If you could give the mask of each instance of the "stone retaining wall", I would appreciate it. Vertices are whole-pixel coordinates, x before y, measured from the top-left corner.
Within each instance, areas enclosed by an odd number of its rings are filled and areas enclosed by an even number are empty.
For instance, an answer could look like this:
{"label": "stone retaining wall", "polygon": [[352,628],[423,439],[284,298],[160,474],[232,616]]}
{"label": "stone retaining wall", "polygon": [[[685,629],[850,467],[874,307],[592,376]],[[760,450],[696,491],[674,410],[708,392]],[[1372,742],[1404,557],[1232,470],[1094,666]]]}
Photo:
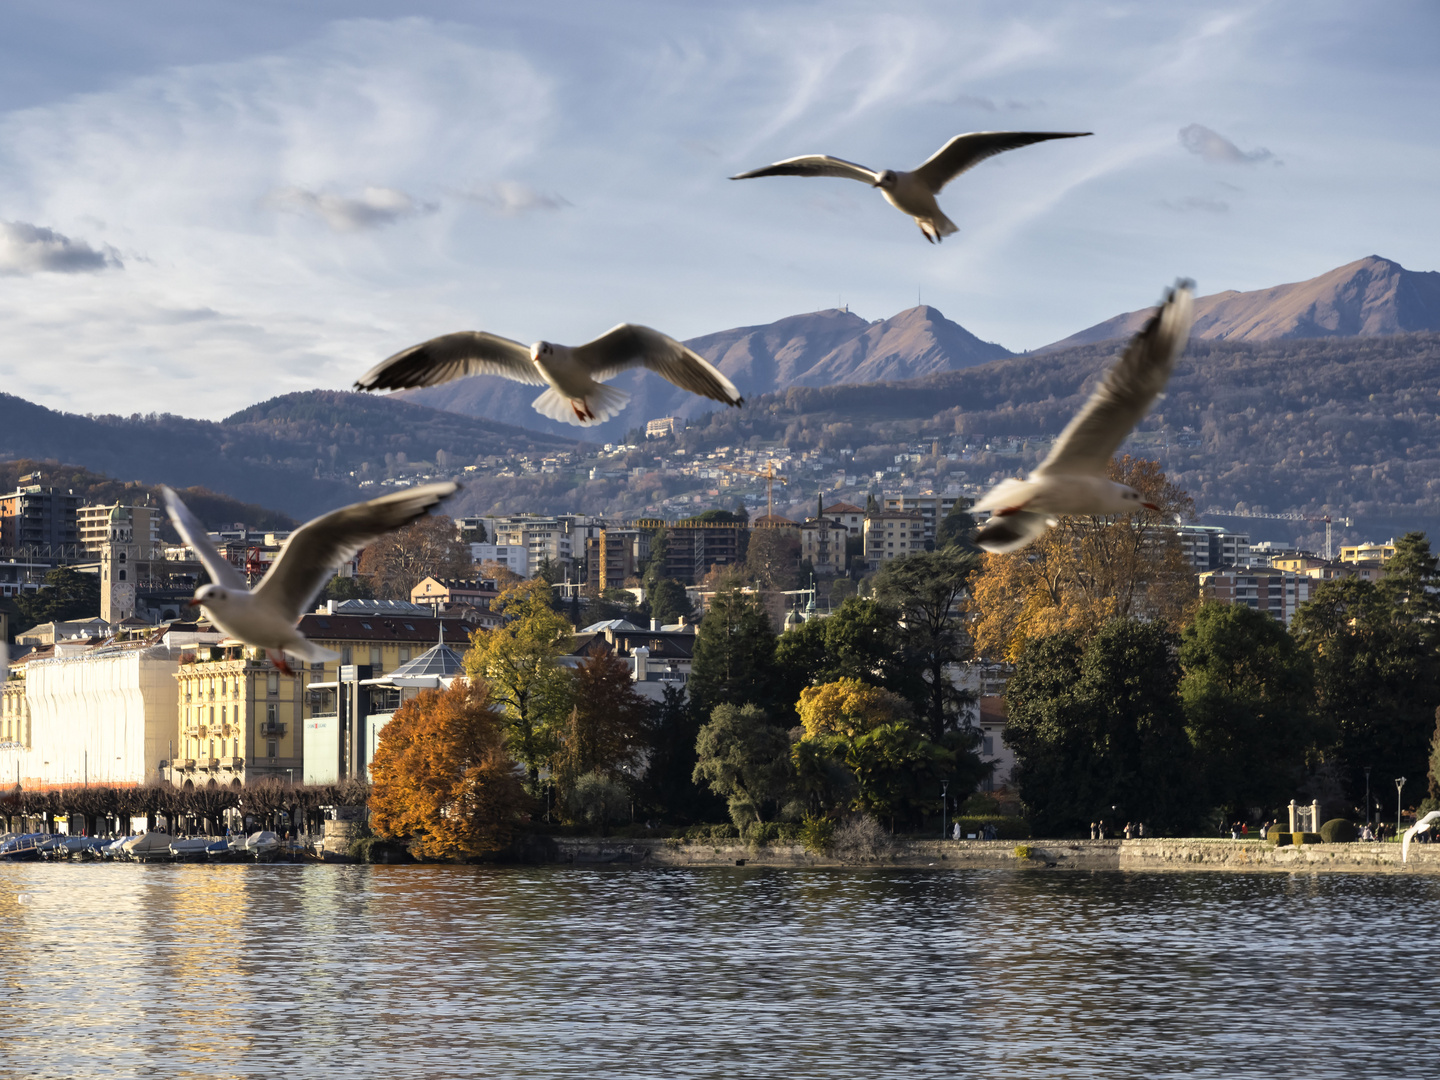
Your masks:
{"label": "stone retaining wall", "polygon": [[699,841],[534,837],[524,853],[530,861],[590,865],[829,867],[852,865],[951,868],[999,868],[1029,872],[1067,870],[1190,871],[1198,870],[1440,873],[1440,845],[1412,845],[1408,864],[1402,864],[1400,845],[1379,843],[1321,844],[1277,847],[1258,841],[1188,839],[1021,841],[1030,851],[1029,858],[1018,858],[1016,841],[894,841],[891,850],[874,857],[845,860],[832,853],[821,856],[806,852],[801,845],[769,845],[755,849],[739,841]]}

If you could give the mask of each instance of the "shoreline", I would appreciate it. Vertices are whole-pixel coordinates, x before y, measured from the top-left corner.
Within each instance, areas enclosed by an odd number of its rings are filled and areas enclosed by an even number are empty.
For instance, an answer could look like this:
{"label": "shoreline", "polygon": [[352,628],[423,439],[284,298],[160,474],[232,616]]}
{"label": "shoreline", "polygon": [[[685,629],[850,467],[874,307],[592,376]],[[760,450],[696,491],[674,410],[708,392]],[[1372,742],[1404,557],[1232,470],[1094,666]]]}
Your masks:
{"label": "shoreline", "polygon": [[[591,865],[814,867],[986,868],[1026,872],[1081,870],[1155,871],[1346,872],[1440,874],[1440,846],[1412,844],[1408,863],[1401,863],[1401,846],[1395,843],[1361,842],[1276,847],[1259,840],[1195,839],[981,841],[895,840],[890,852],[869,858],[842,859],[838,854],[813,855],[799,845],[772,844],[756,849],[738,840],[733,842],[561,837],[531,837],[519,854],[522,862]],[[1018,847],[1029,847],[1030,858],[1016,856]]]}

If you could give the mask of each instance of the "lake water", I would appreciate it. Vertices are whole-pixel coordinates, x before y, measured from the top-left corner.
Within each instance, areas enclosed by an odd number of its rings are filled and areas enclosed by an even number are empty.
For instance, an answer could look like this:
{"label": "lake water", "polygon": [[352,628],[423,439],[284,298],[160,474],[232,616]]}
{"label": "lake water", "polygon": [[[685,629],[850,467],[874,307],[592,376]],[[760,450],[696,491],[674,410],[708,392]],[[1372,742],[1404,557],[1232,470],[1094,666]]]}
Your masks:
{"label": "lake water", "polygon": [[1432,1077],[1440,1073],[1432,1012],[1440,992],[1440,879],[1411,876],[776,869],[494,868],[0,864],[0,1077],[825,1077]]}

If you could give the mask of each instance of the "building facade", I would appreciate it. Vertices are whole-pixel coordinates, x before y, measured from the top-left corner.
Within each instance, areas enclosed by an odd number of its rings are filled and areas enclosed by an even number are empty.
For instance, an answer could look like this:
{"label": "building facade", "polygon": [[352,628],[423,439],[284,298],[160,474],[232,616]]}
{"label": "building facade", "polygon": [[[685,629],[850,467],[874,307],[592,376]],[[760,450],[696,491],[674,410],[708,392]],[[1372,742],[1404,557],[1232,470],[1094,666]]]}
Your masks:
{"label": "building facade", "polygon": [[20,477],[17,490],[0,496],[0,550],[10,554],[24,554],[43,559],[72,559],[80,554],[77,515],[81,499],[72,492],[42,485],[43,474],[33,473]]}
{"label": "building facade", "polygon": [[1302,574],[1272,567],[1235,567],[1204,572],[1199,575],[1202,598],[1207,601],[1248,606],[1265,613],[1289,626],[1298,607],[1309,600],[1313,589],[1320,584],[1319,580]]}
{"label": "building facade", "polygon": [[925,550],[924,519],[919,511],[883,510],[866,515],[864,530],[864,553],[869,569],[877,569],[886,562]]}

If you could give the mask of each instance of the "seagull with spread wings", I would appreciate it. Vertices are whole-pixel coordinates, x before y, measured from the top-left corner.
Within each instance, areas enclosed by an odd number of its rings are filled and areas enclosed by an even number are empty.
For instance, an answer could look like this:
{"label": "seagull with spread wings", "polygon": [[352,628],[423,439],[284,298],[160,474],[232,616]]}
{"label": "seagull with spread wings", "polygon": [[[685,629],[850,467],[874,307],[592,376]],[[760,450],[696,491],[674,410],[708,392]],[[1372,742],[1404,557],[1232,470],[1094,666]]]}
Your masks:
{"label": "seagull with spread wings", "polygon": [[1059,515],[1102,515],[1130,513],[1140,509],[1159,510],[1132,487],[1108,479],[1107,470],[1113,455],[1164,388],[1189,335],[1193,314],[1193,283],[1184,280],[1170,290],[1159,310],[1132,340],[1080,410],[1057,439],[1048,457],[1025,479],[1014,478],[1000,482],[975,504],[974,511],[990,511],[990,517],[974,538],[977,545],[988,552],[1005,553],[1021,549],[1040,537]]}
{"label": "seagull with spread wings", "polygon": [[211,582],[198,588],[189,606],[201,606],[215,626],[232,637],[264,650],[280,671],[293,674],[284,657],[285,652],[310,662],[334,661],[339,655],[306,639],[296,626],[340,564],[383,535],[417,520],[459,488],[457,483],[447,482],[421,486],[337,509],[311,521],[291,534],[260,583],[251,591],[235,567],[210,544],[206,530],[170,487],[161,487],[169,519],[211,577]]}
{"label": "seagull with spread wings", "polygon": [[1404,833],[1402,839],[1402,862],[1408,862],[1408,849],[1413,838],[1422,834],[1429,832],[1440,823],[1440,810],[1429,812]]}
{"label": "seagull with spread wings", "polygon": [[534,409],[553,420],[580,426],[594,426],[619,414],[629,402],[629,395],[603,381],[632,368],[646,368],[684,390],[737,407],[745,402],[734,384],[705,359],[681,343],[649,327],[626,323],[583,345],[572,347],[541,341],[530,346],[486,332],[464,331],[440,336],[391,356],[363,375],[354,386],[360,390],[400,389],[431,386],[477,374],[498,375],[523,383],[550,387],[533,401]]}
{"label": "seagull with spread wings", "polygon": [[1090,132],[973,132],[956,136],[913,171],[876,170],[828,155],[807,155],[783,160],[771,165],[732,176],[734,180],[772,176],[819,176],[853,179],[876,187],[890,204],[913,218],[928,241],[935,243],[959,230],[939,207],[935,197],[951,180],[988,158],[1000,153],[1048,140],[1088,136]]}

